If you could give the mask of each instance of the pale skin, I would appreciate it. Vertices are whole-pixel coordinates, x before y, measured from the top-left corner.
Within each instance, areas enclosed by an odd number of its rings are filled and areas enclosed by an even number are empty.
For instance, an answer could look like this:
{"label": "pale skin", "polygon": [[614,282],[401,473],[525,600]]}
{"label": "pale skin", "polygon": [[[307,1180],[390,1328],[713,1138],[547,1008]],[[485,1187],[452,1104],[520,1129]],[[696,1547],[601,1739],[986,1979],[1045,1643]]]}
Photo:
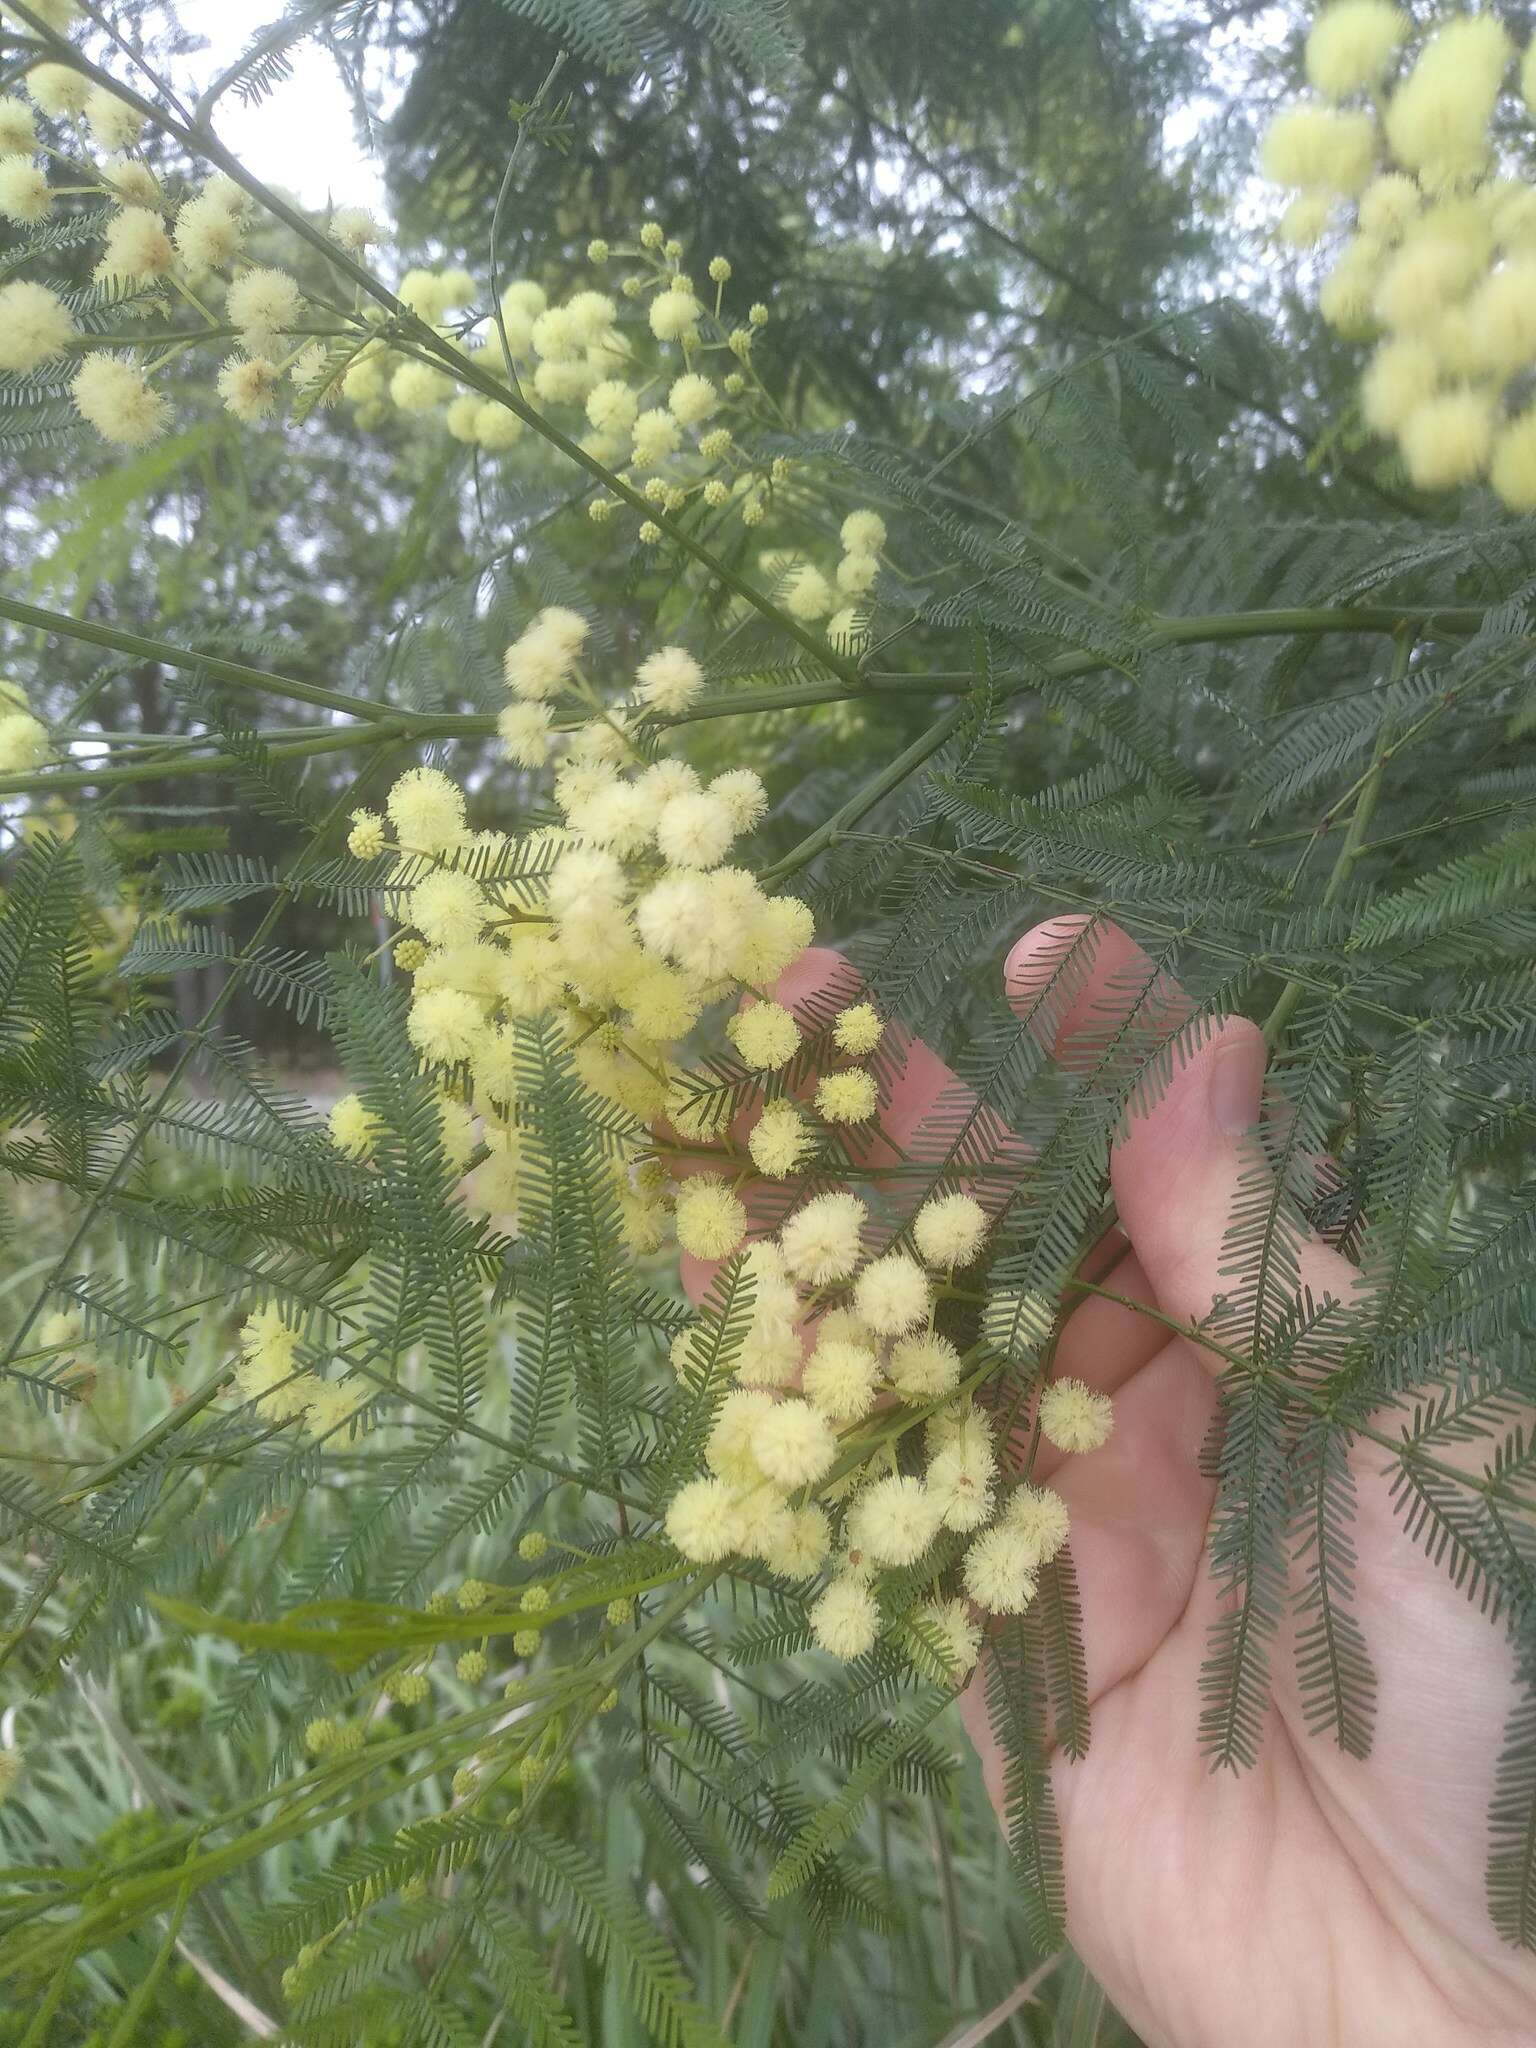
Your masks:
{"label": "pale skin", "polygon": [[[1379,1681],[1374,1741],[1363,1762],[1307,1734],[1286,1640],[1274,1658],[1275,1698],[1255,1769],[1213,1773],[1198,1741],[1199,1673],[1222,1598],[1204,1558],[1215,1487],[1198,1469],[1222,1360],[1128,1307],[1091,1297],[1071,1308],[1054,1366],[1112,1394],[1116,1426],[1107,1446],[1067,1460],[1048,1450],[1035,1469],[1067,1498],[1083,1610],[1093,1740],[1084,1760],[1052,1762],[1066,1864],[1069,1937],[1116,2006],[1152,2048],[1462,2048],[1529,2048],[1536,2039],[1536,1958],[1500,1941],[1485,1908],[1486,1812],[1515,1686],[1507,1641],[1406,1535],[1388,1497],[1383,1447],[1362,1441],[1351,1454],[1357,1489],[1355,1607]],[[1154,1108],[1122,1128],[1111,1167],[1123,1233],[1100,1284],[1192,1326],[1232,1282],[1221,1255],[1249,1132],[1263,1115],[1264,1040],[1252,1022],[1233,1017],[1181,1062]],[[1070,1066],[1084,1030],[1101,1029],[1139,952],[1116,927],[1099,929],[1090,978],[1058,1026],[1053,1052]],[[883,1116],[883,1135],[904,1144],[952,1077],[926,1045],[914,1044]],[[1055,920],[1020,939],[1004,967],[1007,991],[1022,1014],[1075,920]],[[961,1702],[992,1799],[1002,1812],[1002,1772],[978,1677]],[[1304,1249],[1303,1278],[1316,1295],[1350,1299],[1356,1269],[1316,1238]],[[817,951],[783,978],[778,999],[795,1009],[843,964]],[[711,1269],[684,1259],[689,1293],[702,1299]]]}

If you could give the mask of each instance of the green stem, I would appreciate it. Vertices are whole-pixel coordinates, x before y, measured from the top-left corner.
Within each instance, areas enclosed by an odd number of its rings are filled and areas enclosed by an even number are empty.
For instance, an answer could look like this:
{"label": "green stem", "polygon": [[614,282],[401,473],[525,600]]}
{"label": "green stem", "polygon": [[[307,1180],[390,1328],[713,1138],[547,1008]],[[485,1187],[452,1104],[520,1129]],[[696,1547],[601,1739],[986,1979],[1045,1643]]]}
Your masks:
{"label": "green stem", "polygon": [[[1321,908],[1330,908],[1345,888],[1364,847],[1366,834],[1379,799],[1385,763],[1391,752],[1388,721],[1384,720],[1378,731],[1372,762],[1363,778],[1346,837],[1323,892]],[[1292,976],[1262,1026],[1266,1043],[1272,1051],[1279,1043],[1305,992],[1303,982]],[[1415,644],[1415,638],[1407,632],[1400,634],[1386,688],[1391,689],[1406,676]]]}
{"label": "green stem", "polygon": [[531,102],[518,118],[516,139],[509,156],[493,210],[490,232],[489,257],[491,292],[491,315],[496,329],[508,385],[521,396],[521,385],[506,330],[501,298],[498,250],[502,210],[511,186],[514,171],[530,130],[530,120],[539,110],[567,60],[567,52],[562,49],[557,51],[550,68]]}
{"label": "green stem", "polygon": [[[379,738],[407,731],[416,738],[488,737],[496,727],[491,713],[423,713],[383,705],[132,634],[0,598],[0,616],[171,666],[197,670],[235,686],[346,712],[381,727]],[[1455,631],[1471,630],[1482,611],[1421,613],[1383,609],[1254,612],[1156,621],[1142,644],[1150,648],[1333,631],[1397,632],[1416,620],[1426,633],[1438,622],[1454,621]],[[683,713],[652,720],[659,727],[843,701],[953,694],[979,679],[974,671],[937,671],[918,675],[875,671],[856,684],[811,683],[705,696]],[[236,765],[228,755],[189,755],[185,759],[137,762],[0,777],[0,795],[83,789],[124,782],[219,771]],[[1024,673],[1003,672],[992,679],[1012,693],[1033,687],[1041,676],[1060,681],[1110,665],[1098,653],[1075,649]],[[274,753],[323,753],[374,743],[375,735],[345,730],[276,742]],[[857,822],[871,806],[855,798],[841,826]],[[907,752],[916,766],[933,750],[919,742]],[[199,735],[168,737],[179,748],[195,748]],[[1394,752],[1418,731],[1423,719],[1388,750]],[[1425,717],[1438,716],[1445,707],[1439,703]]]}
{"label": "green stem", "polygon": [[[236,770],[243,764],[234,756],[224,753],[199,754],[179,752],[168,757],[142,757],[126,763],[0,777],[0,795],[29,794],[45,796],[52,792],[93,789]],[[294,759],[399,743],[407,737],[418,737],[416,726],[392,722],[360,727],[316,731],[305,739],[274,744],[268,750],[275,759]]]}
{"label": "green stem", "polygon": [[968,699],[954,706],[835,813],[760,877],[765,886],[778,883],[802,869],[834,843],[842,832],[858,822],[955,734],[970,711]]}
{"label": "green stem", "polygon": [[414,714],[396,712],[371,701],[164,642],[34,606],[0,595],[0,618],[50,634],[56,634],[179,670],[197,671],[230,686],[288,698],[371,721],[401,717],[409,721]]}
{"label": "green stem", "polygon": [[[682,1585],[657,1611],[651,1619],[622,1642],[607,1658],[596,1665],[592,1676],[590,1702],[582,1714],[572,1713],[537,1783],[530,1790],[511,1826],[528,1823],[579,1737],[596,1714],[600,1703],[628,1667],[641,1657],[645,1649],[709,1589],[724,1568],[717,1565]],[[467,1935],[467,1925],[460,1925],[431,1977],[433,1989],[441,1986],[456,1963]],[[492,1850],[478,1876],[482,1889],[495,1884],[512,1847],[511,1841]]]}
{"label": "green stem", "polygon": [[[1481,1479],[1419,1449],[1416,1445],[1356,1419],[1342,1424],[1353,1435],[1365,1439],[1437,1476],[1489,1499],[1522,1509],[1526,1502],[1495,1477]],[[1267,1376],[1269,1369],[1236,1349],[1223,1345],[1201,1326],[1171,1317],[1148,1303],[1090,1282],[1074,1279],[1065,1283],[1074,1290],[1110,1301],[1161,1326],[1174,1335],[1208,1351],[1249,1376]],[[1282,1380],[1286,1395],[1321,1416],[1332,1420],[1334,1411],[1327,1395],[1287,1377]]]}

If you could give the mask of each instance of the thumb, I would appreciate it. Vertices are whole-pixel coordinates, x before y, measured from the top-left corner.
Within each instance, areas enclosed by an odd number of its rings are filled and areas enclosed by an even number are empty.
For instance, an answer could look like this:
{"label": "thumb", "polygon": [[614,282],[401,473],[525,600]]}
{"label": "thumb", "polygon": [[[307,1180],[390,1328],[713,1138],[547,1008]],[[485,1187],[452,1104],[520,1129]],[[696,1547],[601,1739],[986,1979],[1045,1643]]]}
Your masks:
{"label": "thumb", "polygon": [[1255,1140],[1267,1053],[1261,1031],[1245,1018],[1229,1018],[1193,1052],[1175,1046],[1175,1063],[1166,1088],[1148,1109],[1131,1115],[1112,1151],[1111,1180],[1121,1221],[1139,1257],[1160,1309],[1178,1321],[1197,1322],[1208,1314],[1214,1297],[1232,1286],[1225,1238],[1240,1205],[1251,1206],[1259,1157]]}

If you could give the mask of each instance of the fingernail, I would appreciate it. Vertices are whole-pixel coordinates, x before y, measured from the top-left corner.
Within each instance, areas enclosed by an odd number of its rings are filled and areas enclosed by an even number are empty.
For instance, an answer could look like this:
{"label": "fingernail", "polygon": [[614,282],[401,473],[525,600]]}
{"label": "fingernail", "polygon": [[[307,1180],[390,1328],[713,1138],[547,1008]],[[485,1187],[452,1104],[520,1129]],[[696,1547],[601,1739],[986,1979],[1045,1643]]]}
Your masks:
{"label": "fingernail", "polygon": [[1250,1130],[1258,1123],[1266,1050],[1262,1037],[1247,1035],[1219,1046],[1211,1061],[1208,1079],[1208,1100],[1213,1120],[1222,1133],[1233,1135]]}

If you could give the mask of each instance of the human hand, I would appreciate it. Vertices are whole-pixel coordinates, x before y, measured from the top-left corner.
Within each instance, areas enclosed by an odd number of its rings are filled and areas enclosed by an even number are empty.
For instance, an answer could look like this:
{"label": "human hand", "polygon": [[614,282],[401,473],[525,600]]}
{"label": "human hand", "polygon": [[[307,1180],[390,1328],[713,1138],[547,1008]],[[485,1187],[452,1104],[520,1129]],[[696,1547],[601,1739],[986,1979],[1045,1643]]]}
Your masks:
{"label": "human hand", "polygon": [[[1377,1671],[1378,1703],[1371,1753],[1361,1761],[1307,1732],[1289,1638],[1276,1649],[1274,1699],[1256,1768],[1237,1776],[1213,1771],[1198,1742],[1198,1679],[1224,1599],[1203,1555],[1216,1491],[1197,1455],[1215,1413],[1220,1357],[1121,1305],[1089,1296],[1067,1317],[1054,1367],[1114,1395],[1116,1429],[1092,1456],[1036,1462],[1070,1504],[1092,1716],[1092,1744],[1082,1761],[1053,1760],[1053,1779],[1063,1837],[1070,1937],[1117,2007],[1154,2048],[1375,2048],[1375,2044],[1526,2043],[1536,2039],[1536,1961],[1499,1940],[1485,1905],[1486,1818],[1496,1760],[1515,1693],[1506,1639],[1408,1536],[1392,1506],[1381,1446],[1355,1444],[1355,1609]],[[1231,1018],[1181,1065],[1149,1114],[1130,1120],[1112,1154],[1112,1187],[1126,1241],[1103,1286],[1190,1325],[1235,1283],[1223,1245],[1241,1178],[1253,1165],[1242,1135],[1259,1123],[1265,1044],[1254,1024]],[[1103,1022],[1141,955],[1112,926],[1102,930],[1090,980],[1061,1025],[1055,1052],[1070,1061],[1073,1034]],[[1357,1271],[1316,1237],[1303,1250],[1300,1280],[1317,1297],[1351,1298]],[[1033,963],[1060,955],[1061,921],[1021,939],[1004,972],[1014,1002],[1027,1001]],[[1002,1811],[1002,1769],[978,1678],[962,1703],[994,1804]]]}
{"label": "human hand", "polygon": [[[1085,1759],[1051,1763],[1065,1856],[1069,1936],[1120,2011],[1154,2048],[1375,2048],[1375,2044],[1527,2044],[1536,2039],[1536,1960],[1500,1941],[1483,1897],[1487,1807],[1515,1687],[1507,1641],[1406,1534],[1390,1502],[1382,1446],[1357,1442],[1354,1597],[1379,1682],[1373,1744],[1363,1761],[1307,1733],[1289,1639],[1276,1646],[1273,1702],[1255,1769],[1214,1774],[1198,1740],[1200,1672],[1224,1598],[1203,1557],[1216,1492],[1198,1457],[1217,1408],[1219,1356],[1131,1308],[1091,1295],[1070,1311],[1053,1367],[1114,1395],[1115,1430],[1092,1456],[1064,1459],[1045,1445],[1033,1471],[1067,1499],[1082,1608],[1093,1741]],[[1253,1164],[1242,1135],[1258,1125],[1266,1047],[1252,1023],[1230,1018],[1182,1062],[1150,1113],[1129,1121],[1113,1151],[1112,1181],[1123,1234],[1097,1280],[1181,1326],[1198,1324],[1233,1281],[1223,1246],[1240,1178]],[[1116,927],[1098,929],[1092,972],[1059,1024],[1053,1052],[1069,1066],[1085,1032],[1103,1031],[1143,955]],[[959,1084],[931,1049],[911,1044],[873,1144],[906,1147]],[[1056,920],[1021,939],[1004,969],[1009,994],[1021,1014],[1078,920]],[[1347,1260],[1316,1237],[1303,1247],[1300,1279],[1315,1295],[1349,1299],[1359,1278]],[[978,1675],[961,1708],[1001,1817],[1003,1770]],[[825,952],[806,956],[776,991],[787,1007],[803,1008],[845,964]],[[715,1268],[684,1259],[689,1294],[702,1301]]]}

